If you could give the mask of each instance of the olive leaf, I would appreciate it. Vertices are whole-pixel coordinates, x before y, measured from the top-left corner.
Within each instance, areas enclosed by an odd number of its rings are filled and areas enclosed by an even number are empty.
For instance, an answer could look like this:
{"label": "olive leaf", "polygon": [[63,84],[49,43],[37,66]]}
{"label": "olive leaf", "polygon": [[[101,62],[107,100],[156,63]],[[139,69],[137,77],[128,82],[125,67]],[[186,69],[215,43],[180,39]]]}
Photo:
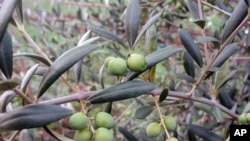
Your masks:
{"label": "olive leaf", "polygon": [[53,62],[48,70],[44,76],[40,84],[38,92],[38,97],[42,96],[45,91],[59,78],[61,74],[62,74],[75,64],[77,62],[85,56],[87,55],[99,47],[98,45],[89,44],[78,47],[75,47],[70,49],[64,53]]}
{"label": "olive leaf", "polygon": [[119,127],[118,130],[125,136],[128,141],[138,141],[134,135],[125,128],[123,127]]}
{"label": "olive leaf", "polygon": [[153,108],[152,106],[143,106],[139,108],[138,108],[135,113],[135,117],[138,119],[143,119],[147,117],[151,112],[152,114]]}
{"label": "olive leaf", "polygon": [[217,90],[224,86],[231,78],[232,80],[233,75],[234,77],[237,72],[237,70],[234,70],[232,71],[219,83],[216,88]]}
{"label": "olive leaf", "polygon": [[183,62],[184,68],[187,74],[193,78],[195,77],[195,67],[193,59],[188,52],[184,52],[183,57]]}
{"label": "olive leaf", "polygon": [[192,77],[188,75],[181,73],[175,73],[176,77],[180,79],[185,80],[188,82],[193,83],[195,82],[195,79]]}
{"label": "olive leaf", "polygon": [[196,125],[191,124],[189,125],[188,126],[188,131],[193,134],[194,134],[207,141],[223,141],[223,138],[222,138],[218,135],[211,131],[203,127]]}
{"label": "olive leaf", "polygon": [[92,104],[99,103],[103,103],[116,101],[128,99],[137,97],[141,95],[151,91],[152,90],[156,87],[154,84],[148,82],[142,81],[128,81],[110,87],[103,90],[91,96],[86,100],[90,101]]}
{"label": "olive leaf", "polygon": [[114,41],[120,44],[124,47],[126,48],[126,46],[121,39],[118,38],[117,35],[116,35],[101,28],[100,28],[93,26],[89,26],[89,29],[94,32],[102,36],[104,36],[104,37]]}
{"label": "olive leaf", "polygon": [[0,113],[6,112],[6,107],[9,103],[15,96],[15,93],[12,91],[5,91],[2,95],[1,93],[0,100]]}
{"label": "olive leaf", "polygon": [[231,10],[227,7],[226,6],[223,2],[222,0],[216,0],[216,4],[217,4],[219,8],[229,13],[232,13],[232,10]]}
{"label": "olive leaf", "polygon": [[230,96],[225,90],[221,90],[218,95],[219,100],[222,105],[230,109],[234,106],[235,103]]}
{"label": "olive leaf", "polygon": [[15,57],[27,57],[35,60],[44,64],[48,66],[50,66],[50,63],[43,57],[34,53],[30,53],[24,52],[22,53],[16,53],[12,56]]}
{"label": "olive leaf", "polygon": [[[157,21],[160,16],[161,16],[162,12],[161,12],[159,13],[158,13],[151,17],[142,28],[137,37],[136,38],[136,39],[133,45],[134,46],[138,43],[144,33],[147,32],[150,27]],[[155,28],[154,26],[153,28]]]}
{"label": "olive leaf", "polygon": [[5,76],[8,78],[11,78],[13,69],[13,58],[12,41],[10,36],[8,32],[6,31],[3,36],[2,40],[0,40],[0,68]]}
{"label": "olive leaf", "polygon": [[218,68],[223,65],[228,58],[237,50],[237,44],[235,43],[231,44],[230,44],[226,46],[215,60],[209,69],[210,71],[208,71],[206,75],[206,79],[211,76],[214,72],[212,71],[211,70],[216,70],[214,71],[218,70],[213,68]]}
{"label": "olive leaf", "polygon": [[0,18],[0,44],[2,41],[2,39],[4,35],[8,25],[10,19],[15,8],[16,4],[18,0],[5,0],[5,2],[4,0],[0,10],[1,15]]}
{"label": "olive leaf", "polygon": [[240,0],[236,6],[233,12],[229,18],[226,22],[225,27],[223,29],[222,34],[222,38],[221,39],[223,44],[228,38],[240,24],[244,19],[247,15],[248,9],[247,3],[246,5],[245,0]]}
{"label": "olive leaf", "polygon": [[179,35],[182,43],[187,50],[187,51],[192,57],[199,66],[201,67],[203,66],[203,62],[201,53],[199,48],[195,43],[193,39],[189,33],[184,29],[179,29]]}
{"label": "olive leaf", "polygon": [[187,3],[188,8],[190,12],[195,19],[200,19],[199,10],[197,2],[192,0],[188,0]]}
{"label": "olive leaf", "polygon": [[51,127],[46,126],[42,127],[44,128],[46,132],[56,139],[62,141],[75,141],[62,135],[56,132],[51,129],[49,128]]}
{"label": "olive leaf", "polygon": [[35,64],[37,65],[32,66],[26,73],[22,80],[21,85],[20,83],[20,88],[22,91],[23,92],[27,91],[26,90],[26,88],[32,77],[34,75],[36,71],[39,66],[39,64]]}
{"label": "olive leaf", "polygon": [[129,3],[129,4],[126,10],[125,21],[125,30],[127,39],[130,46],[132,48],[134,44],[137,37],[138,29],[139,25],[140,13],[140,9],[139,0],[131,0]]}
{"label": "olive leaf", "polygon": [[71,110],[63,108],[59,106],[54,105],[38,104],[33,104],[31,105],[25,106],[12,111],[0,114],[0,131],[13,130],[17,130],[33,128],[41,127],[57,121],[74,113]]}
{"label": "olive leaf", "polygon": [[134,79],[136,77],[142,73],[149,68],[164,60],[178,52],[182,51],[182,49],[181,48],[171,47],[165,47],[167,48],[163,48],[156,51],[152,53],[145,57],[147,64],[147,66],[144,71],[140,72],[129,72],[126,77],[125,80],[126,81]]}
{"label": "olive leaf", "polygon": [[4,91],[13,89],[14,88],[19,85],[19,82],[15,80],[9,79],[8,80],[0,81],[0,91]]}
{"label": "olive leaf", "polygon": [[164,89],[163,89],[159,97],[159,101],[160,103],[164,101],[168,95],[169,90],[166,88]]}

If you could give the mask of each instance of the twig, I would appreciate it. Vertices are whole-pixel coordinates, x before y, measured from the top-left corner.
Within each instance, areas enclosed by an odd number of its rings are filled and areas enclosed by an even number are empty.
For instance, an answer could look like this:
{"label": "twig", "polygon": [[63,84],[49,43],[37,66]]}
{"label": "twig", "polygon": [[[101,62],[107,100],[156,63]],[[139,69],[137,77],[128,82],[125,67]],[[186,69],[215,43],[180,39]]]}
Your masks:
{"label": "twig", "polygon": [[33,101],[24,94],[20,89],[16,88],[14,88],[13,91],[18,95],[29,104],[31,104],[35,101]]}
{"label": "twig", "polygon": [[241,23],[233,32],[221,46],[217,53],[215,55],[212,59],[208,64],[202,73],[200,77],[196,83],[195,83],[193,87],[189,93],[189,95],[193,95],[192,94],[204,79],[205,79],[207,70],[209,69],[216,59],[220,54],[222,51],[231,41],[235,36],[240,29],[249,21],[249,16],[246,16],[244,20]]}
{"label": "twig", "polygon": [[164,122],[164,119],[162,113],[161,113],[159,104],[157,99],[156,96],[153,95],[153,97],[157,110],[160,117],[160,122],[162,125],[167,136],[167,138],[170,138],[170,136],[166,126]]}

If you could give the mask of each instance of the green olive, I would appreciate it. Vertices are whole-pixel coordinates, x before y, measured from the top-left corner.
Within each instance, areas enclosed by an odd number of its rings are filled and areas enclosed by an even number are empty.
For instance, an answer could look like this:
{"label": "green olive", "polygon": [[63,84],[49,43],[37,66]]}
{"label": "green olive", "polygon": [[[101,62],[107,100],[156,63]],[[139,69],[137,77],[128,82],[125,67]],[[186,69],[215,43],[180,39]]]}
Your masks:
{"label": "green olive", "polygon": [[146,133],[148,137],[155,137],[159,136],[162,131],[162,127],[159,123],[155,122],[151,122],[146,128]]}
{"label": "green olive", "polygon": [[125,60],[121,58],[115,58],[111,60],[110,60],[108,64],[108,71],[110,74],[117,75],[122,75],[126,72],[127,68],[127,65]]}
{"label": "green olive", "polygon": [[76,141],[90,141],[92,136],[92,132],[91,131],[87,129],[82,129],[84,130],[77,130],[75,134],[74,139]]}
{"label": "green olive", "polygon": [[78,112],[74,114],[69,118],[69,126],[73,129],[77,130],[81,130],[87,127],[88,119],[86,115],[82,112]]}
{"label": "green olive", "polygon": [[135,72],[139,72],[143,71],[146,67],[147,65],[146,60],[144,56],[139,54],[130,54],[127,59],[127,65],[130,70]]}
{"label": "green olive", "polygon": [[95,120],[95,124],[97,128],[102,127],[107,128],[109,129],[113,127],[115,123],[114,120],[114,118],[108,113],[104,112],[100,112],[96,114]]}
{"label": "green olive", "polygon": [[248,121],[247,115],[246,114],[242,114],[238,116],[238,122],[241,124],[246,124]]}
{"label": "green olive", "polygon": [[178,141],[178,139],[174,137],[173,137],[166,139],[166,141]]}
{"label": "green olive", "polygon": [[169,115],[170,116],[165,116],[164,119],[164,123],[167,129],[167,130],[171,132],[171,131],[175,131],[177,127],[177,123],[174,117]]}
{"label": "green olive", "polygon": [[106,128],[101,127],[97,129],[94,135],[94,141],[113,141],[114,140],[114,136],[112,132],[111,130],[110,132],[110,130]]}
{"label": "green olive", "polygon": [[104,65],[107,69],[108,67],[108,65],[111,60],[115,59],[115,57],[109,56],[111,57],[107,57],[104,61]]}

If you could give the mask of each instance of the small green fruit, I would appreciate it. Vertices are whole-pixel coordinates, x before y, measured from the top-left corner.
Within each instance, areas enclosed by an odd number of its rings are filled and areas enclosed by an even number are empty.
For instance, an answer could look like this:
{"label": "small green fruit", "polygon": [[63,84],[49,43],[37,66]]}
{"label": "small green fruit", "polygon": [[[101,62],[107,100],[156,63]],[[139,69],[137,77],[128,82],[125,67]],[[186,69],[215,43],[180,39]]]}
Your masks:
{"label": "small green fruit", "polygon": [[160,135],[161,131],[162,133],[162,128],[160,124],[156,122],[151,122],[147,127],[146,129],[146,133],[148,137],[158,137],[156,136]]}
{"label": "small green fruit", "polygon": [[109,56],[111,57],[107,57],[104,61],[104,65],[107,69],[108,67],[108,65],[111,60],[115,59],[115,57]]}
{"label": "small green fruit", "polygon": [[250,122],[250,113],[248,113],[246,114],[248,122],[249,124]]}
{"label": "small green fruit", "polygon": [[96,114],[95,120],[95,124],[97,128],[102,127],[107,128],[109,129],[113,127],[115,123],[114,120],[114,118],[108,113],[104,112],[100,112]]}
{"label": "small green fruit", "polygon": [[173,137],[166,139],[166,141],[178,141],[178,139],[174,137]]}
{"label": "small green fruit", "polygon": [[81,130],[87,127],[88,119],[86,115],[82,112],[78,112],[74,114],[70,117],[69,122],[69,126],[73,129],[77,130]]}
{"label": "small green fruit", "polygon": [[238,116],[238,122],[241,124],[246,124],[248,121],[247,115],[246,114],[242,114]]}
{"label": "small green fruit", "polygon": [[84,130],[77,130],[74,138],[75,141],[90,141],[92,136],[92,132],[91,131],[87,129],[82,129]]}
{"label": "small green fruit", "polygon": [[127,65],[130,70],[135,72],[139,72],[143,71],[146,67],[147,65],[145,57],[139,54],[130,54],[127,59]]}
{"label": "small green fruit", "polygon": [[114,136],[112,132],[113,131],[111,131],[108,129],[101,127],[97,129],[94,135],[94,141],[113,141],[114,140]]}
{"label": "small green fruit", "polygon": [[108,70],[111,74],[116,75],[122,75],[126,72],[127,68],[127,65],[125,60],[121,58],[115,58],[111,60],[108,64]]}
{"label": "small green fruit", "polygon": [[172,116],[165,116],[164,119],[164,123],[167,129],[167,130],[171,132],[171,131],[175,131],[177,127],[177,123],[174,117]]}

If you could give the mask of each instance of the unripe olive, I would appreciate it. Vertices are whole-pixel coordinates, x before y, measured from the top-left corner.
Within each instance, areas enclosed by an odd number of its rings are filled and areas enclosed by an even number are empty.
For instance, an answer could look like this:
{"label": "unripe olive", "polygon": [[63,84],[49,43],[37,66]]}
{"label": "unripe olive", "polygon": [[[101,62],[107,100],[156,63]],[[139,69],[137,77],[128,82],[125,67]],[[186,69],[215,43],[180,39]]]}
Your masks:
{"label": "unripe olive", "polygon": [[69,118],[69,125],[72,129],[79,130],[83,129],[87,127],[88,119],[86,115],[82,112],[78,112],[74,114]]}
{"label": "unripe olive", "polygon": [[115,57],[110,56],[108,57],[104,60],[104,65],[107,69],[108,67],[108,65],[111,60],[115,59]]}
{"label": "unripe olive", "polygon": [[155,122],[151,122],[146,128],[146,133],[148,137],[157,137],[159,134],[160,136],[160,134],[162,131],[162,127],[159,123]]}
{"label": "unripe olive", "polygon": [[174,137],[173,137],[166,139],[166,141],[178,141],[178,139]]}
{"label": "unripe olive", "polygon": [[238,116],[238,122],[241,124],[246,124],[248,122],[248,118],[247,118],[246,114],[242,114]]}
{"label": "unripe olive", "polygon": [[170,116],[165,116],[164,119],[164,123],[168,131],[171,131],[169,132],[176,130],[177,126],[177,125],[176,121],[174,117],[169,115]]}
{"label": "unripe olive", "polygon": [[112,132],[111,130],[110,132],[110,130],[106,128],[101,127],[97,129],[94,135],[94,141],[113,141],[114,140],[114,136]]}
{"label": "unripe olive", "polygon": [[135,72],[139,72],[143,71],[146,67],[147,65],[146,60],[144,56],[139,54],[130,54],[127,59],[127,65],[130,70]]}
{"label": "unripe olive", "polygon": [[249,124],[250,122],[250,113],[248,113],[246,114],[248,122]]}
{"label": "unripe olive", "polygon": [[76,141],[90,141],[92,136],[92,132],[91,131],[87,129],[82,129],[84,130],[77,130],[75,134],[74,139]]}
{"label": "unripe olive", "polygon": [[115,58],[111,60],[108,64],[108,69],[109,73],[113,74],[114,75],[122,75],[126,72],[127,68],[127,65],[125,60],[121,58]]}
{"label": "unripe olive", "polygon": [[109,129],[113,127],[115,123],[114,120],[114,118],[108,113],[104,112],[100,112],[96,114],[95,120],[95,124],[97,128],[102,127],[107,128]]}

